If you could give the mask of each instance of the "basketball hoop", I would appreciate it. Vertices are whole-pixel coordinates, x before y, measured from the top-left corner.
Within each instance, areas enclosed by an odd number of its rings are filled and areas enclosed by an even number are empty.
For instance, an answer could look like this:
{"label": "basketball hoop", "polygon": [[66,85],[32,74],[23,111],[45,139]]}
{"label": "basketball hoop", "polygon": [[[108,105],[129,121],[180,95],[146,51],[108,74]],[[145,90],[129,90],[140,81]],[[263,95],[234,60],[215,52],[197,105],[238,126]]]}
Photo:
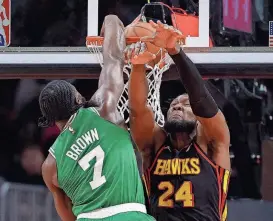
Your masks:
{"label": "basketball hoop", "polygon": [[[163,127],[164,123],[164,116],[161,110],[160,103],[160,89],[162,78],[162,74],[169,69],[171,62],[171,58],[165,55],[161,49],[161,59],[154,67],[146,65],[147,69],[147,76],[149,91],[147,102],[151,106],[153,111],[155,115],[155,120],[159,126]],[[103,59],[102,50],[103,42],[104,38],[97,36],[90,36],[86,38],[86,43],[87,47],[92,54],[96,54],[99,63],[103,68]],[[121,114],[124,119],[126,123],[129,123],[129,118],[128,95],[128,80],[124,86],[123,92],[119,100],[117,108]],[[140,37],[126,37],[126,44],[129,45],[140,41]],[[127,63],[124,67],[123,71],[129,79],[130,74],[132,67],[130,63]]]}
{"label": "basketball hoop", "polygon": [[[92,54],[96,54],[96,55],[101,66],[102,68],[103,64],[102,49],[104,38],[105,37],[95,36],[90,36],[86,37],[86,45],[89,50]],[[140,37],[128,37],[130,38],[126,38],[126,44],[129,45],[137,42],[140,41]]]}

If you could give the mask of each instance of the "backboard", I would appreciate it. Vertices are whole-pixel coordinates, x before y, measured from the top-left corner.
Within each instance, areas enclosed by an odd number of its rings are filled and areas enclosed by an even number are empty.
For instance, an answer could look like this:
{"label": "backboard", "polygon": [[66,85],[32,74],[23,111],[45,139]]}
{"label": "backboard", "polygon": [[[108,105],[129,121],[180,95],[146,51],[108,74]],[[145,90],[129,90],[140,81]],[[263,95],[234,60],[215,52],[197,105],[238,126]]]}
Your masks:
{"label": "backboard", "polygon": [[[146,2],[139,1],[135,4],[130,0],[121,5],[118,1],[90,0],[84,5],[86,1],[76,1],[70,0],[58,5],[54,3],[42,6],[46,13],[51,13],[55,20],[51,26],[47,24],[48,17],[36,27],[34,21],[45,16],[38,12],[31,14],[27,23],[23,23],[20,19],[22,9],[31,10],[19,2],[12,4],[11,11],[11,47],[1,49],[0,58],[1,73],[0,78],[18,78],[22,77],[37,78],[61,78],[65,73],[65,77],[84,78],[97,78],[100,70],[96,55],[90,53],[85,47],[84,40],[86,35],[98,35],[103,18],[106,14],[113,13],[117,14],[126,25],[137,16],[141,8]],[[193,5],[186,5],[188,13],[197,13],[199,17],[199,37],[188,36],[186,42],[188,56],[197,64],[202,74],[208,77],[230,77],[234,75],[242,77],[271,77],[273,64],[273,56],[272,49],[268,47],[268,21],[265,16],[266,12],[261,13],[262,22],[258,21],[250,12],[253,6],[249,0],[201,0],[191,1]],[[213,38],[215,47],[209,49],[209,35]],[[54,16],[54,11],[63,10],[62,18],[58,18],[58,13]],[[26,5],[38,1],[25,0]],[[267,25],[257,27],[257,22]],[[74,18],[69,14],[71,11],[75,14]],[[67,19],[63,24],[63,17]],[[48,32],[42,32],[45,28]],[[259,36],[257,32],[263,32]],[[68,24],[73,24],[71,28]]]}

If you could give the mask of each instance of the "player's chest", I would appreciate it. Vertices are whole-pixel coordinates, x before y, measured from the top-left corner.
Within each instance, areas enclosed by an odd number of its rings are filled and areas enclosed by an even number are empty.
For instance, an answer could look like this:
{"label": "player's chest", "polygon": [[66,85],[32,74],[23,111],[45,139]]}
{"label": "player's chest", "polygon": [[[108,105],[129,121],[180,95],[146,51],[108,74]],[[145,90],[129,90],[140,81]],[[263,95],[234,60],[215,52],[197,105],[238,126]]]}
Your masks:
{"label": "player's chest", "polygon": [[204,168],[202,164],[202,160],[197,156],[173,157],[168,157],[165,155],[160,157],[154,162],[154,165],[150,172],[151,191],[155,193],[162,190],[169,189],[175,191],[180,188],[184,189],[185,187],[189,189],[194,185],[196,187],[201,187],[200,185],[203,183],[202,180],[206,179],[206,168]]}
{"label": "player's chest", "polygon": [[165,148],[165,150],[160,153],[155,160],[152,166],[150,175],[153,176],[157,177],[159,179],[168,177],[170,178],[174,176],[176,178],[180,176],[185,176],[189,175],[192,176],[199,175],[202,171],[202,167],[201,160],[198,154],[195,152],[191,150],[187,151],[170,151],[169,148]]}
{"label": "player's chest", "polygon": [[175,188],[179,188],[184,183],[191,185],[189,186],[201,187],[200,185],[204,184],[204,180],[209,183],[214,183],[215,176],[214,172],[209,164],[199,155],[195,149],[190,149],[187,151],[170,151],[166,148],[155,160],[150,171],[151,188],[157,188],[161,185],[167,181],[171,183]]}
{"label": "player's chest", "polygon": [[185,207],[193,207],[195,204],[194,195],[201,198],[209,192],[212,185],[215,185],[215,178],[213,172],[210,167],[202,158],[198,153],[193,150],[186,152],[178,152],[163,150],[154,162],[153,166],[150,171],[150,193],[151,199],[156,206],[172,208],[176,204]]}

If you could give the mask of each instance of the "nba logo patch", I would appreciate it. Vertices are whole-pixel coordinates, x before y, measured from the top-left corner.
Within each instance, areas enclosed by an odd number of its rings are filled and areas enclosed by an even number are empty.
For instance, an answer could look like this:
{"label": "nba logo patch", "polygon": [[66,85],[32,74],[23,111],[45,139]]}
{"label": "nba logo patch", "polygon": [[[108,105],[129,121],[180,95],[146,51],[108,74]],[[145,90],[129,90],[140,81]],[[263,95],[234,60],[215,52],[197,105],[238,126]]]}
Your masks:
{"label": "nba logo patch", "polygon": [[11,10],[11,0],[0,0],[0,47],[6,47],[10,45],[10,36],[11,28],[10,24],[11,22],[10,16]]}

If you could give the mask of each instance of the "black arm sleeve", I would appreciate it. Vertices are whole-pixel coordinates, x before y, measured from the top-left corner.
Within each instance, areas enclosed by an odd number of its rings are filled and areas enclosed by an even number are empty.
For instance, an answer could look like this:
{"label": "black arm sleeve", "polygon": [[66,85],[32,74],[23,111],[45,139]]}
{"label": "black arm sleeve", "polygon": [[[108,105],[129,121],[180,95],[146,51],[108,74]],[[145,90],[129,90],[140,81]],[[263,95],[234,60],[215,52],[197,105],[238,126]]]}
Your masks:
{"label": "black arm sleeve", "polygon": [[216,115],[218,111],[218,107],[214,100],[208,91],[202,78],[198,70],[191,60],[187,56],[181,49],[180,52],[176,55],[171,56],[173,60],[176,65],[181,80],[188,94],[192,110],[195,115],[201,117],[206,118],[210,118]]}

